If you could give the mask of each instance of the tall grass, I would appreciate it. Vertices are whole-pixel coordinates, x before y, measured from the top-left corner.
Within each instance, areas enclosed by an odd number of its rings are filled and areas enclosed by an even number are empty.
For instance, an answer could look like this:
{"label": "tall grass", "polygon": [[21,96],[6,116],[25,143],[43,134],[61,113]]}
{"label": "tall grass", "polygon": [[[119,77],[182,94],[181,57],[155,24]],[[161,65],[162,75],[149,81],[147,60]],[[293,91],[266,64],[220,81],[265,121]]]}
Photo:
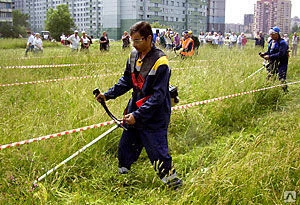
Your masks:
{"label": "tall grass", "polygon": [[[156,176],[144,151],[128,175],[117,174],[117,146],[121,133],[121,129],[116,130],[44,179],[35,190],[31,188],[32,182],[49,170],[108,129],[107,126],[16,147],[0,150],[1,169],[0,167],[0,204],[284,204],[284,191],[296,191],[299,196],[300,122],[300,97],[299,84],[289,86],[289,93],[285,94],[278,88],[176,111],[172,113],[169,134],[170,150],[178,173],[184,182],[183,187],[176,191],[167,189]],[[99,104],[95,101],[91,91],[97,86],[104,92],[115,83],[122,74],[129,51],[122,51],[120,42],[113,42],[109,52],[100,53],[98,45],[93,44],[88,54],[70,52],[69,47],[46,47],[43,55],[24,58],[24,48],[19,48],[0,50],[1,84],[101,74],[120,74],[105,77],[18,86],[0,87],[1,92],[0,145],[47,135],[111,120]],[[277,81],[265,82],[265,70],[242,83],[238,83],[262,66],[261,61],[257,54],[260,51],[249,44],[248,48],[242,50],[222,48],[216,49],[206,47],[200,48],[199,55],[183,60],[169,52],[170,65],[173,69],[171,79],[171,83],[179,87],[180,105],[277,84]],[[300,60],[298,56],[289,60],[288,82],[300,80]],[[106,103],[119,118],[130,96],[130,93]],[[67,64],[65,63],[84,64],[80,66],[53,68],[5,68],[5,66],[20,65]]]}

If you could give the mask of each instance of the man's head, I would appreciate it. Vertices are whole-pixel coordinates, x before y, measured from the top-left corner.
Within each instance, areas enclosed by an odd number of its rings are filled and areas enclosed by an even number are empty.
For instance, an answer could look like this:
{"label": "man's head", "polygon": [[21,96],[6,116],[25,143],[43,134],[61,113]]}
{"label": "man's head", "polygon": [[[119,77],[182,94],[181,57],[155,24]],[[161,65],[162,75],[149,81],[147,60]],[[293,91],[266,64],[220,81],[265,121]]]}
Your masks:
{"label": "man's head", "polygon": [[280,33],[280,29],[276,26],[274,27],[269,30],[269,34],[272,39],[274,40],[278,40],[280,38],[280,34],[278,33]]}
{"label": "man's head", "polygon": [[182,34],[185,39],[187,39],[189,36],[188,31],[184,31]]}
{"label": "man's head", "polygon": [[76,35],[78,35],[78,30],[75,30],[74,33]]}
{"label": "man's head", "polygon": [[134,47],[140,52],[142,52],[151,49],[153,34],[151,26],[149,23],[142,21],[140,21],[133,25],[130,29],[130,34],[132,41]]}

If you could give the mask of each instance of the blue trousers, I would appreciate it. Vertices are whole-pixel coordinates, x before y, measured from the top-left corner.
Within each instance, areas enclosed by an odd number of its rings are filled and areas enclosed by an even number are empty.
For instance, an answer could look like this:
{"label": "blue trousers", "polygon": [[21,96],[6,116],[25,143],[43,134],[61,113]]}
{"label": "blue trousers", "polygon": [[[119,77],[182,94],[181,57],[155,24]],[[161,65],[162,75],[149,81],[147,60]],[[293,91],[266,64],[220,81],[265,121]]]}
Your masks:
{"label": "blue trousers", "polygon": [[118,152],[119,167],[125,167],[130,170],[131,165],[137,160],[144,146],[152,165],[153,163],[159,161],[161,163],[159,169],[155,171],[157,171],[159,177],[162,178],[168,174],[172,167],[172,158],[168,152],[167,129],[149,130],[138,130],[134,128],[128,128],[127,132],[124,130],[121,138],[119,143]]}
{"label": "blue trousers", "polygon": [[284,65],[279,65],[278,70],[278,76],[279,80],[286,80],[286,76],[288,65],[286,64],[282,64]]}

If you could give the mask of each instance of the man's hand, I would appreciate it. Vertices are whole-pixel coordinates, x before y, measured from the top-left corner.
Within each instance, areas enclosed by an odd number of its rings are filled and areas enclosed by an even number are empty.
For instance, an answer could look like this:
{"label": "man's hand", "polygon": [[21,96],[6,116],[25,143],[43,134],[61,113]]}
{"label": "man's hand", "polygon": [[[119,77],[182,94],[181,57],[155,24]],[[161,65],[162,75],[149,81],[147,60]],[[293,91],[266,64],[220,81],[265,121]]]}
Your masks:
{"label": "man's hand", "polygon": [[135,120],[134,116],[131,114],[127,114],[126,116],[125,114],[123,121],[129,125],[131,125],[135,124],[136,121]]}
{"label": "man's hand", "polygon": [[101,103],[102,101],[106,101],[106,98],[104,94],[103,95],[97,87],[95,90],[94,88],[93,94],[94,94],[97,101]]}
{"label": "man's hand", "polygon": [[101,103],[101,101],[106,101],[106,96],[105,98],[104,94],[100,93],[96,96],[96,100]]}
{"label": "man's hand", "polygon": [[263,58],[264,58],[265,55],[263,53],[259,52],[259,56]]}
{"label": "man's hand", "polygon": [[270,58],[270,56],[269,55],[265,55],[263,58],[266,60],[269,60]]}

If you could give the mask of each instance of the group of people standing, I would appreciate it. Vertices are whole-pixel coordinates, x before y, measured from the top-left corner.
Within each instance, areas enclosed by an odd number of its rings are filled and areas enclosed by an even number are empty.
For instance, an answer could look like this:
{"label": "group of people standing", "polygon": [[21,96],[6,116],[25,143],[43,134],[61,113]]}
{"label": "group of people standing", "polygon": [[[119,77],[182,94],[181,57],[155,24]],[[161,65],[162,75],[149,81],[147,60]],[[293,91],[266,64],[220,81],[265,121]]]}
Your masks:
{"label": "group of people standing", "polygon": [[178,32],[175,32],[170,29],[165,30],[167,31],[162,31],[161,33],[157,30],[153,37],[152,43],[157,47],[163,49],[167,51],[175,51],[175,53],[179,53],[182,57],[190,56],[194,55],[195,50],[198,49],[198,48],[200,44],[198,39],[194,36],[193,35],[192,31],[185,31],[183,32],[181,37],[180,37]]}
{"label": "group of people standing", "polygon": [[[90,46],[93,42],[92,41],[92,37],[88,36],[85,31],[82,31],[82,35],[83,36],[79,37],[77,29],[76,31],[75,29],[74,33],[67,38],[65,39],[70,43],[70,47],[72,51],[78,51],[79,49],[79,44],[80,46],[80,51],[88,51]],[[102,35],[99,40],[100,47],[100,51],[107,51],[109,48],[109,40],[106,32],[105,30],[102,34]]]}
{"label": "group of people standing", "polygon": [[34,34],[29,31],[26,33],[28,34],[28,38],[25,51],[25,57],[27,56],[29,51],[31,51],[35,53],[35,54],[40,53],[44,52],[43,51],[43,43],[39,33],[36,33]]}
{"label": "group of people standing", "polygon": [[[80,44],[80,51],[85,51],[86,53],[89,49],[91,43],[92,45],[92,38],[87,35],[85,31],[81,31],[82,35],[81,38],[78,34],[78,30],[75,30],[73,34],[66,38],[65,39],[70,45],[71,50],[72,52],[77,51],[79,50],[79,46]],[[66,45],[65,41],[64,43],[64,45]]]}

